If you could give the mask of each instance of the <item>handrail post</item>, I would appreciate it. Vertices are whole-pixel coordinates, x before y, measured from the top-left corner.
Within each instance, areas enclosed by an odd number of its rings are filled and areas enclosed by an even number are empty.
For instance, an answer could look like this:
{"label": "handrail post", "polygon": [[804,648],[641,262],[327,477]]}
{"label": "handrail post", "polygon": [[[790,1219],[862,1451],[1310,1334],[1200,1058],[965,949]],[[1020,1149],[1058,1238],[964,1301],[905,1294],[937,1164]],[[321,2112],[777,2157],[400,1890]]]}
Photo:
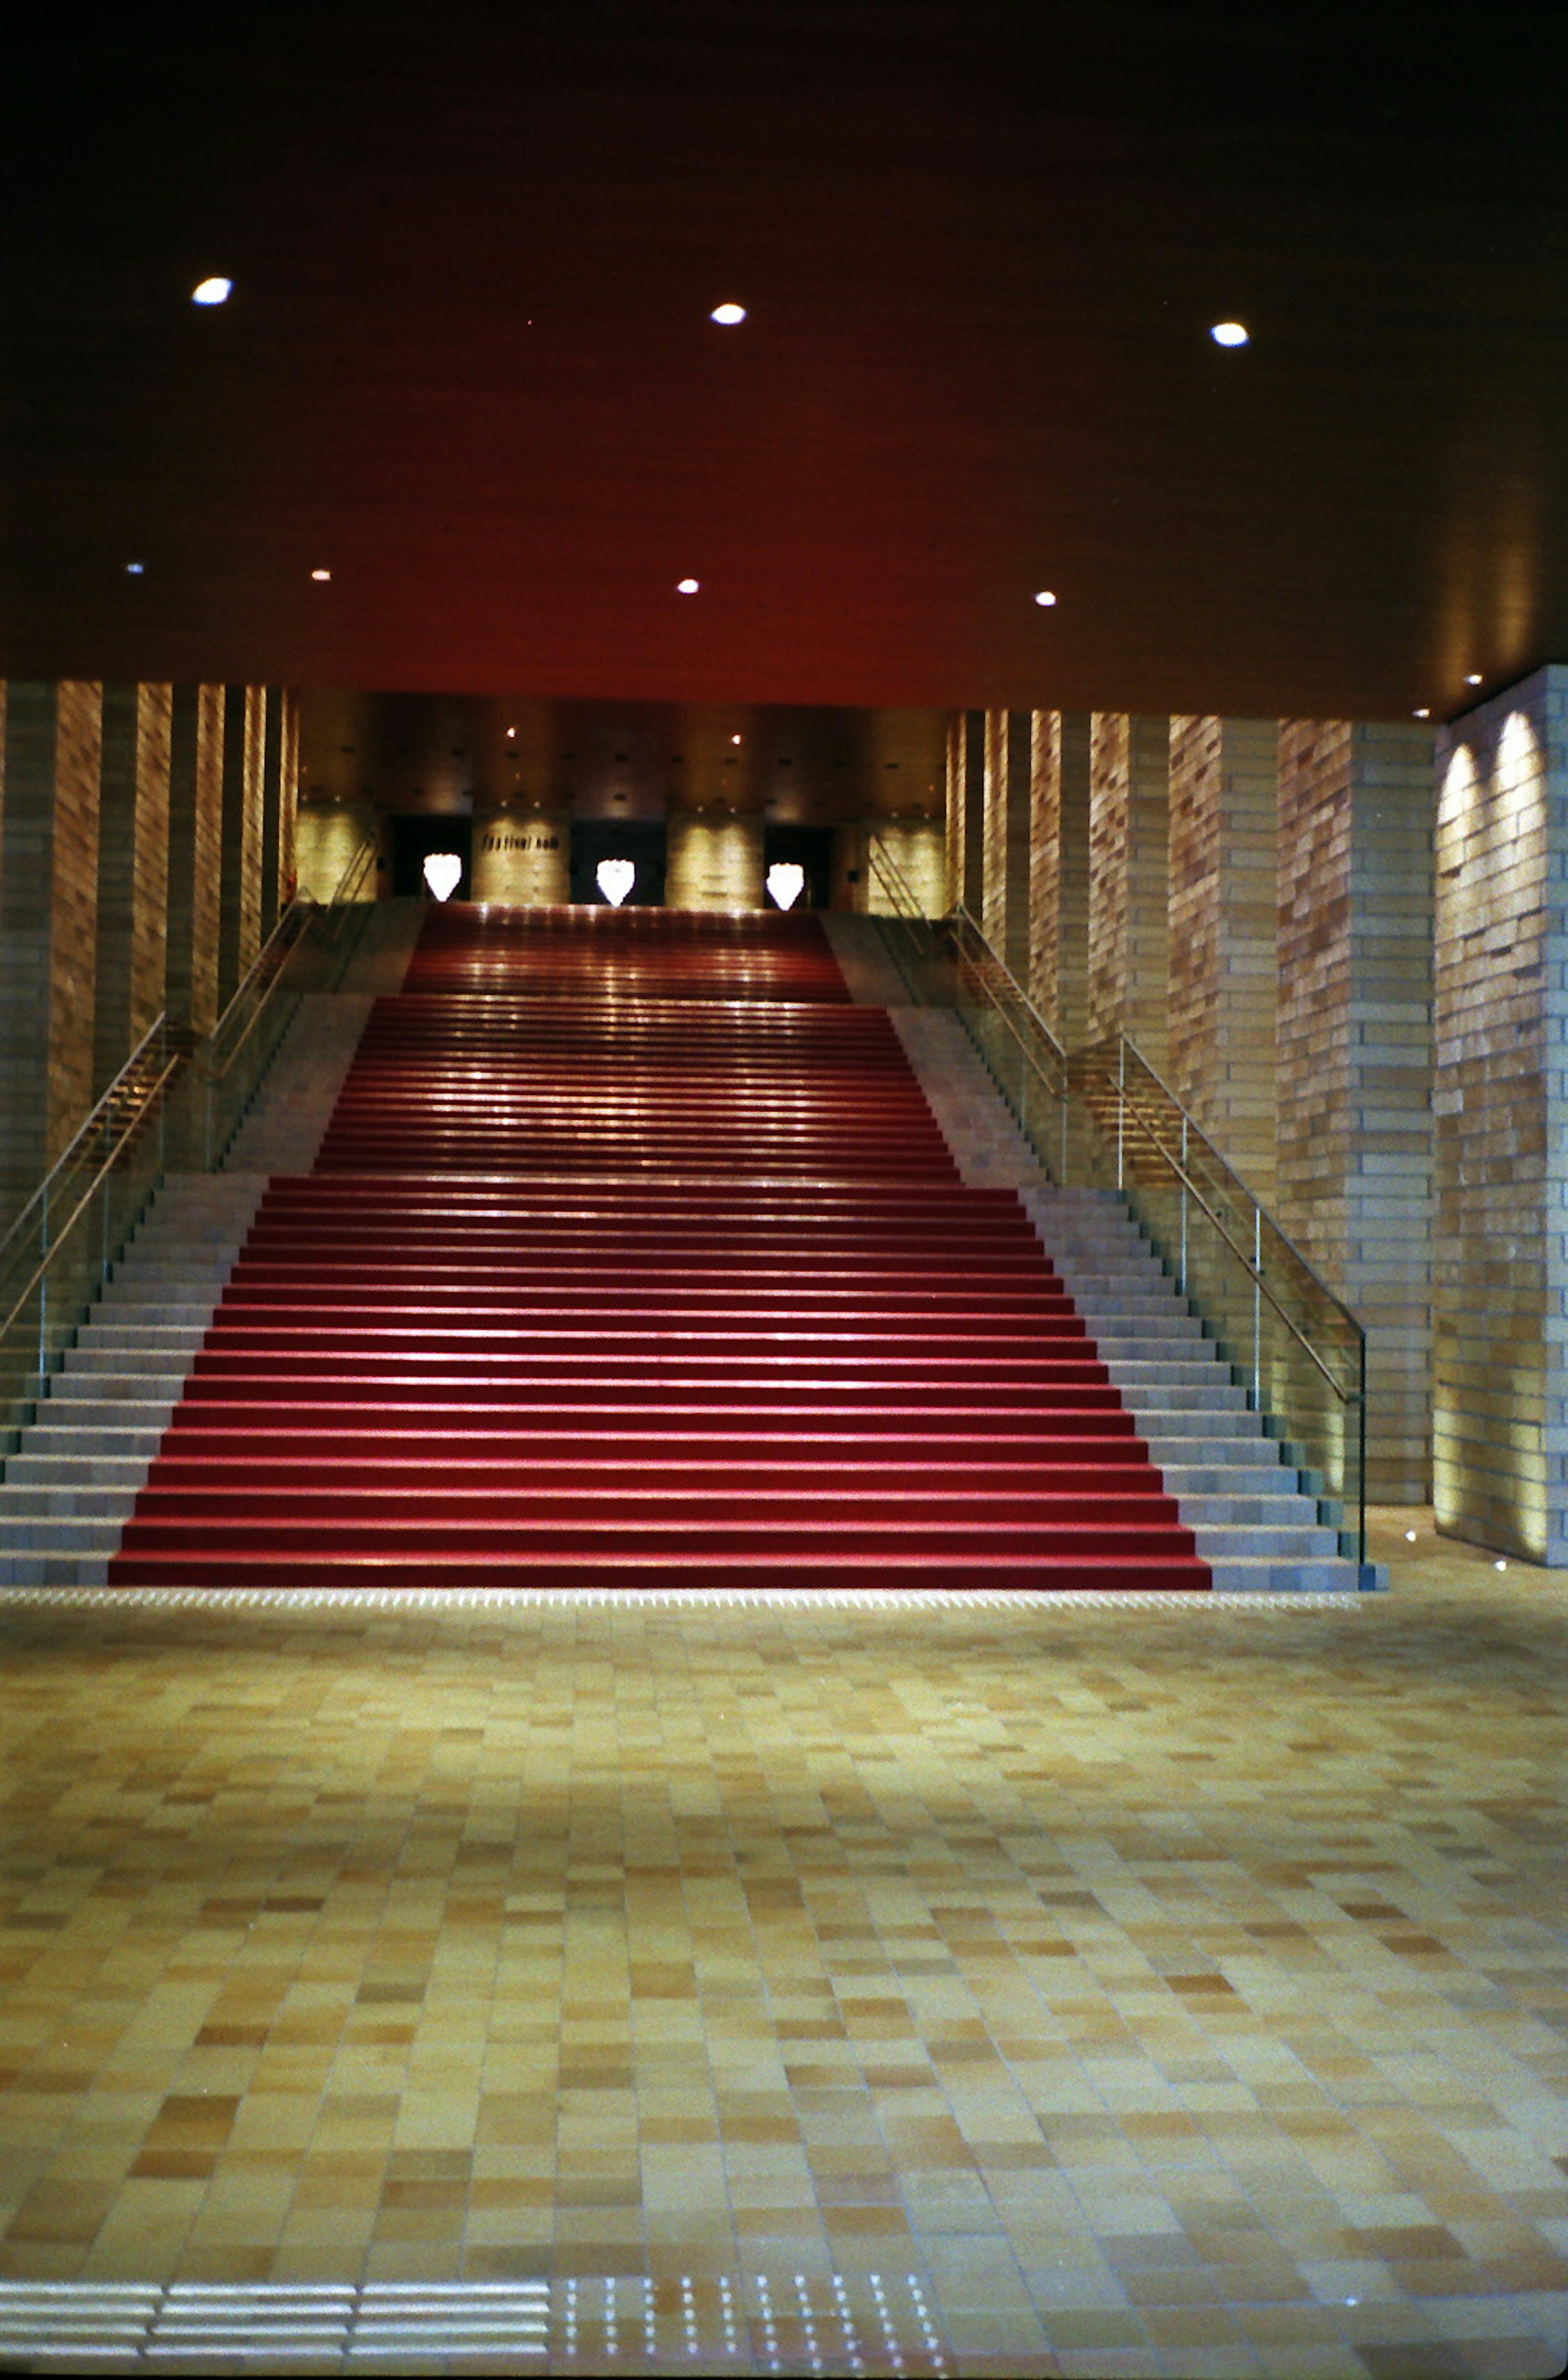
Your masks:
{"label": "handrail post", "polygon": [[1262,1412],[1260,1387],[1261,1272],[1261,1230],[1262,1211],[1260,1206],[1254,1200],[1253,1293],[1253,1329],[1254,1349],[1253,1370],[1253,1395],[1254,1410]]}
{"label": "handrail post", "polygon": [[1123,1191],[1124,1183],[1124,1147],[1125,1102],[1125,1038],[1118,1036],[1117,1156],[1117,1187],[1119,1192]]}
{"label": "handrail post", "polygon": [[1184,1110],[1182,1120],[1182,1159],[1183,1177],[1180,1193],[1181,1204],[1180,1209],[1181,1217],[1179,1284],[1182,1294],[1186,1295],[1187,1268],[1188,1200],[1186,1175],[1188,1159],[1188,1119]]}

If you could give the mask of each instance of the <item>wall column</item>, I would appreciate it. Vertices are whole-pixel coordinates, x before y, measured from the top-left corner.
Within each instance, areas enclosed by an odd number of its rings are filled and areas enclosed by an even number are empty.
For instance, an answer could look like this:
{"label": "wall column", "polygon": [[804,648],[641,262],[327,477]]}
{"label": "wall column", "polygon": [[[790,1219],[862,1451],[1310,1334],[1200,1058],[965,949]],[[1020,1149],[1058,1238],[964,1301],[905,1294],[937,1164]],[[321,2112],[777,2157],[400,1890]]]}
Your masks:
{"label": "wall column", "polygon": [[5,691],[0,800],[0,1204],[14,1212],[66,1146],[93,1104],[93,975],[95,959],[102,689],[96,682],[11,682]]}
{"label": "wall column", "polygon": [[1272,1204],[1275,1169],[1275,1046],[1278,807],[1278,722],[1191,717],[1173,718],[1170,727],[1170,896],[1171,968],[1169,1075],[1172,1088],[1263,1206]]}
{"label": "wall column", "polygon": [[174,688],[171,706],[166,1005],[171,1024],[201,1038],[211,1031],[217,1016],[219,889],[223,828],[224,688],[209,686]]}
{"label": "wall column", "polygon": [[168,870],[171,688],[162,685],[115,685],[104,688],[98,848],[97,943],[95,978],[94,1091],[101,1094],[158,1017],[164,1004]]}
{"label": "wall column", "polygon": [[1170,953],[1167,905],[1168,863],[1169,722],[1163,717],[1095,713],[1091,722],[1088,922],[1088,1030],[1091,1039],[1118,1030],[1129,1036],[1158,1072],[1166,1063]]}
{"label": "wall column", "polygon": [[955,712],[950,725],[948,749],[948,888],[950,907],[965,906],[971,917],[979,918],[984,904],[984,822],[986,714],[980,711]]}
{"label": "wall column", "polygon": [[1028,974],[1029,994],[1065,1049],[1073,1050],[1088,1038],[1088,983],[1090,787],[1090,721],[1088,714],[1041,711],[1032,715],[1030,784]]}
{"label": "wall column", "polygon": [[279,798],[277,903],[279,913],[287,906],[298,890],[298,871],[297,844],[299,768],[299,700],[297,692],[286,689],[281,697],[278,768]]}
{"label": "wall column", "polygon": [[1547,667],[1439,734],[1435,910],[1433,1500],[1441,1531],[1556,1567],[1568,1566],[1568,668]]}
{"label": "wall column", "polygon": [[1367,1330],[1367,1499],[1378,1503],[1424,1504],[1429,1497],[1432,1201],[1431,1050],[1432,822],[1430,732],[1407,725],[1288,721],[1280,724],[1278,1104],[1276,1200],[1282,1225]]}
{"label": "wall column", "polygon": [[261,932],[266,692],[257,686],[225,688],[222,776],[222,836],[219,941],[219,1003],[225,1005],[258,954]]}

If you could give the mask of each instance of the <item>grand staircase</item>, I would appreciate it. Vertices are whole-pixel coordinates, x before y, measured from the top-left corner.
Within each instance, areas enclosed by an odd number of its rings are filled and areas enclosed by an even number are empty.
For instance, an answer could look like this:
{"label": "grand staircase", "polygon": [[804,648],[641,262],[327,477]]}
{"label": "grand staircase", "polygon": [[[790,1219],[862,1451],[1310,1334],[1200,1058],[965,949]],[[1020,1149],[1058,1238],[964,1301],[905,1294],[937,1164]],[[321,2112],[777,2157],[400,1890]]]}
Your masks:
{"label": "grand staircase", "polygon": [[822,932],[811,917],[447,908],[432,910],[401,993],[376,1001],[310,1172],[270,1178],[106,1572],[112,1585],[792,1588],[1207,1588],[1211,1577],[1015,1190],[966,1187],[884,1011],[854,1005]]}

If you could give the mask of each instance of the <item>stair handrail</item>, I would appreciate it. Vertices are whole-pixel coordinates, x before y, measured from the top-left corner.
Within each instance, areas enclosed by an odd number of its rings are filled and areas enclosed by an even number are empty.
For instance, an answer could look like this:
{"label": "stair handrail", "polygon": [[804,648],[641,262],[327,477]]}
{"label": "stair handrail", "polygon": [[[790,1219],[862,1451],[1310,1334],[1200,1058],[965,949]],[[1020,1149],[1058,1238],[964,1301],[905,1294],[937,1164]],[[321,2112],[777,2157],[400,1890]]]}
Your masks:
{"label": "stair handrail", "polygon": [[[38,1234],[38,1257],[0,1319],[0,1346],[5,1345],[33,1293],[41,1293],[41,1330],[49,1290],[42,1288],[75,1228],[146,1125],[163,1119],[166,1101],[185,1079],[200,1080],[209,1094],[227,1077],[282,979],[293,951],[314,920],[324,920],[324,940],[334,942],[375,856],[375,844],[368,839],[351,855],[327,904],[298,894],[287,905],[209,1035],[197,1038],[161,1014],[0,1236],[0,1281],[9,1265],[27,1262],[26,1239]],[[228,1050],[218,1050],[223,1037],[249,1002],[253,1004]],[[86,1169],[85,1184],[66,1190],[68,1210],[62,1216],[56,1203],[63,1184]]]}
{"label": "stair handrail", "polygon": [[[963,981],[980,998],[1051,1099],[1061,1101],[1061,1182],[1066,1184],[1069,1105],[1100,1135],[1100,1122],[1082,1094],[1086,1077],[1096,1076],[1109,1085],[1116,1099],[1115,1187],[1136,1206],[1128,1179],[1129,1126],[1146,1153],[1151,1153],[1184,1199],[1179,1284],[1186,1291],[1185,1199],[1191,1199],[1246,1281],[1253,1298],[1251,1391],[1254,1409],[1263,1412],[1261,1305],[1266,1302],[1324,1382],[1356,1434],[1356,1560],[1366,1565],[1366,1334],[1364,1327],[1230,1165],[1130,1038],[1119,1033],[1070,1056],[974,917],[960,903],[943,920],[924,920],[932,941],[944,937]],[[1343,1353],[1343,1377],[1277,1293],[1264,1261],[1265,1244],[1292,1269],[1328,1326],[1320,1334],[1331,1354]],[[914,929],[919,912],[892,855],[873,837],[868,847],[869,864],[906,929]],[[1225,1202],[1251,1216],[1250,1255],[1217,1207]]]}
{"label": "stair handrail", "polygon": [[1156,1088],[1166,1110],[1181,1123],[1188,1148],[1196,1144],[1209,1162],[1209,1169],[1235,1191],[1238,1204],[1254,1211],[1326,1305],[1346,1325],[1353,1344],[1365,1342],[1365,1327],[1325,1281],[1300,1248],[1247,1186],[1128,1036],[1116,1034],[1075,1053],[1069,1064],[1076,1074],[1096,1073],[1116,1088],[1118,1099],[1132,1108],[1141,1131],[1167,1168],[1190,1192],[1248,1272],[1258,1276],[1263,1293],[1333,1385],[1331,1375],[1264,1279],[1257,1260],[1240,1248],[1183,1160],[1168,1146],[1146,1109],[1125,1086],[1127,1062]]}
{"label": "stair handrail", "polygon": [[[12,1255],[14,1245],[34,1229],[42,1232],[46,1243],[43,1254],[13,1306],[0,1323],[0,1338],[8,1330],[53,1257],[54,1251],[91,1201],[100,1183],[149,1117],[169,1082],[187,1062],[185,1053],[173,1043],[166,1014],[159,1015],[0,1238],[0,1272]],[[50,1203],[57,1185],[72,1169],[97,1155],[87,1187],[63,1223],[50,1216]]]}

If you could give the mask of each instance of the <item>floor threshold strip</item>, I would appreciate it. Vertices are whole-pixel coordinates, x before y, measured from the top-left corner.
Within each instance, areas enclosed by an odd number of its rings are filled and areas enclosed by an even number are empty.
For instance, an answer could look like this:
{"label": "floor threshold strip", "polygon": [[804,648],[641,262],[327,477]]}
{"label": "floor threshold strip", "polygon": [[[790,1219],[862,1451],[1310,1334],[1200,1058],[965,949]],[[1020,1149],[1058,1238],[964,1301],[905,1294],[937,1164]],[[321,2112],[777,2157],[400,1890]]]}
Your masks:
{"label": "floor threshold strip", "polygon": [[65,2359],[94,2365],[190,2361],[228,2370],[262,2358],[270,2370],[296,2362],[373,2362],[377,2358],[436,2358],[448,2369],[465,2359],[506,2357],[519,2369],[592,2363],[592,2368],[909,2375],[907,2380],[944,2380],[952,2367],[926,2289],[917,2276],[784,2274],[743,2277],[599,2276],[492,2283],[261,2285],[0,2282],[0,2358],[36,2366]]}
{"label": "floor threshold strip", "polygon": [[0,1615],[7,1609],[69,1609],[170,1611],[359,1609],[369,1611],[477,1611],[501,1609],[572,1608],[630,1611],[652,1608],[888,1611],[899,1610],[1090,1611],[1098,1609],[1278,1613],[1359,1608],[1367,1598],[1351,1590],[1248,1590],[1186,1595],[1127,1589],[978,1589],[779,1588],[733,1589],[638,1585],[621,1590],[596,1588],[281,1587],[30,1586],[0,1589]]}

